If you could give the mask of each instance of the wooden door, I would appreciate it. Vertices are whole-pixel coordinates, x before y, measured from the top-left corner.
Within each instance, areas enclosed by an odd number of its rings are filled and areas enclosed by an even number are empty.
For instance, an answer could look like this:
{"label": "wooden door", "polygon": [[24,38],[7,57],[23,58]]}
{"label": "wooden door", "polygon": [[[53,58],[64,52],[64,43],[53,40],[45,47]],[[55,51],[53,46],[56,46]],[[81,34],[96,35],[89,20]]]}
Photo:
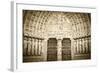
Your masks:
{"label": "wooden door", "polygon": [[71,40],[68,38],[64,38],[62,41],[62,60],[71,60]]}
{"label": "wooden door", "polygon": [[56,61],[57,59],[57,42],[56,38],[49,38],[47,46],[48,47],[47,50],[47,61]]}

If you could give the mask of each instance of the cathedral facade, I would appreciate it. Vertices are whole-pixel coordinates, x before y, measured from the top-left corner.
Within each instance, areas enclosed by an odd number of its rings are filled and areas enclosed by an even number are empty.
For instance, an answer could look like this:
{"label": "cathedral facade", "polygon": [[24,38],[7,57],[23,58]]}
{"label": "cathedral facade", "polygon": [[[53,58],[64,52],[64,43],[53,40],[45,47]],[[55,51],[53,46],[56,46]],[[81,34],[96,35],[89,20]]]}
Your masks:
{"label": "cathedral facade", "polygon": [[30,10],[23,10],[23,50],[22,48],[23,56],[23,61],[24,63],[29,62],[37,62],[54,61],[63,61],[80,60],[84,60],[91,59],[91,15],[90,13],[74,12],[70,12],[52,11],[48,11]]}

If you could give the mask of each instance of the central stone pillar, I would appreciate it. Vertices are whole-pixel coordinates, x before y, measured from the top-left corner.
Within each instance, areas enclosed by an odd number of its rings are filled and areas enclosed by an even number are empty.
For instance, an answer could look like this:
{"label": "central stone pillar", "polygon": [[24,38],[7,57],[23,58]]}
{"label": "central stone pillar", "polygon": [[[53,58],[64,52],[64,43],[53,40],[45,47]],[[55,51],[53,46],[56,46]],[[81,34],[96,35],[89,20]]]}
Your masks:
{"label": "central stone pillar", "polygon": [[60,61],[62,60],[62,39],[57,39],[57,60]]}
{"label": "central stone pillar", "polygon": [[43,40],[43,48],[42,49],[43,53],[44,61],[47,61],[47,43],[48,39],[47,38]]}

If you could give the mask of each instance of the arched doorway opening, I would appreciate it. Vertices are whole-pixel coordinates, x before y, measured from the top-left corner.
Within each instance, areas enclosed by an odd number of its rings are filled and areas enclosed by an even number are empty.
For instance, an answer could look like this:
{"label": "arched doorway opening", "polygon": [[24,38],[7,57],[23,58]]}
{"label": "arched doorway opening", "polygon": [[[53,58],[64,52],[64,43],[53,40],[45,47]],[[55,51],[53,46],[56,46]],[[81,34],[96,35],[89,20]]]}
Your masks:
{"label": "arched doorway opening", "polygon": [[48,42],[47,47],[47,61],[57,61],[57,42],[56,38],[49,38],[47,42]]}
{"label": "arched doorway opening", "polygon": [[71,60],[71,42],[70,38],[63,38],[62,43],[62,60]]}

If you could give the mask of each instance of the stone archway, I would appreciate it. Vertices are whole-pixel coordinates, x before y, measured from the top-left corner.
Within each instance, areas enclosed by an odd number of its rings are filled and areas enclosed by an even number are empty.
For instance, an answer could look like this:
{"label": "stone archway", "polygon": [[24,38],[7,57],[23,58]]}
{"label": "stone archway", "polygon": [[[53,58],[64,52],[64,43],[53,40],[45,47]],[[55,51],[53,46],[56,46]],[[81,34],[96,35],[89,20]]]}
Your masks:
{"label": "stone archway", "polygon": [[[71,12],[67,12],[51,11],[46,11],[28,10],[24,10],[26,11],[24,15],[23,16],[23,44],[23,60],[25,60],[24,58],[28,59],[30,56],[33,60],[33,57],[37,58],[39,62],[40,61],[48,61],[64,60],[71,60],[78,59],[76,60],[86,59],[90,59],[91,57],[91,14],[89,13]],[[72,55],[72,59],[70,56],[68,59],[64,55],[66,55],[67,52],[64,52],[67,50],[63,47],[67,48],[67,46],[64,46],[63,42],[70,42],[70,40],[67,38],[71,38],[71,54],[69,53],[68,55]],[[51,50],[50,47],[47,47],[47,45],[52,39],[55,40],[56,45],[52,47],[56,49],[53,52],[51,47]],[[48,42],[46,38],[55,37],[50,39],[49,40]],[[54,56],[49,52],[51,51],[56,56]],[[62,47],[64,51],[62,51],[61,53]],[[40,58],[44,58],[41,60],[40,59]],[[29,47],[26,46],[29,45]],[[49,58],[52,57],[52,59]],[[64,38],[63,40],[61,39]],[[28,56],[27,54],[28,52]],[[29,60],[28,62],[30,62]],[[27,40],[28,39],[30,40]],[[69,44],[70,46],[70,43]],[[48,50],[49,48],[49,51]],[[31,51],[32,50],[34,51]],[[63,53],[63,56],[62,55]]]}

